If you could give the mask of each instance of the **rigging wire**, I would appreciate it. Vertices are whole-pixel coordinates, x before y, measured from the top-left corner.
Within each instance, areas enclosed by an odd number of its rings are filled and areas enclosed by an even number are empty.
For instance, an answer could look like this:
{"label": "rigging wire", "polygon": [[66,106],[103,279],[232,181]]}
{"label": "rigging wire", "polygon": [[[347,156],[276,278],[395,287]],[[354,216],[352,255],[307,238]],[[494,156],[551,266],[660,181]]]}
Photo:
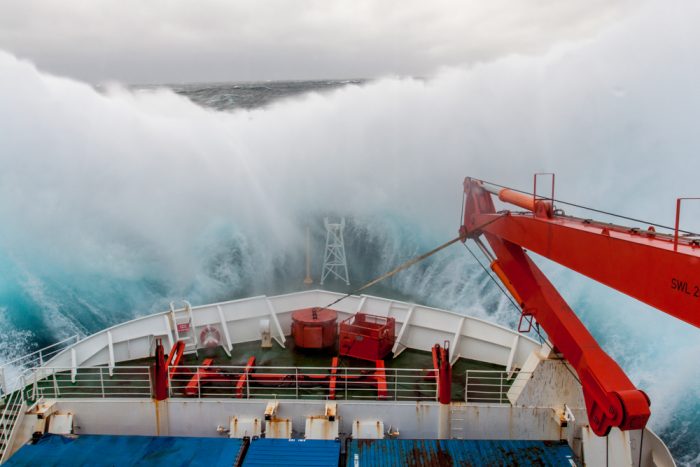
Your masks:
{"label": "rigging wire", "polygon": [[[518,306],[511,296],[507,293],[498,281],[489,273],[487,269],[465,242],[464,244],[466,249],[481,267],[485,273],[493,282],[518,312],[522,313],[520,306]],[[549,342],[541,333],[539,323],[535,323],[535,326],[532,326],[532,316],[530,316],[528,321],[532,328],[540,339],[540,342],[548,346],[554,352],[554,347]],[[576,381],[581,385],[581,381],[571,368],[563,361],[562,362],[565,367],[571,374]]]}
{"label": "rigging wire", "polygon": [[[665,229],[672,231],[675,231],[675,227],[671,227],[660,224],[639,219],[618,214],[582,205],[553,198],[546,198],[550,199],[554,202],[602,214],[648,225]],[[535,194],[533,193],[513,188],[488,181],[482,180],[478,180],[484,183],[498,187],[508,189],[525,195],[535,196]],[[698,236],[699,234],[686,230],[678,229],[678,232],[693,236]]]}
{"label": "rigging wire", "polygon": [[[393,276],[397,273],[404,270],[413,265],[426,259],[436,253],[455,243],[461,239],[461,235],[429,251],[407,261],[390,271],[374,279],[362,286],[347,293],[324,307],[319,307],[322,309],[327,309],[343,300],[364,290],[378,283],[383,280]],[[498,220],[506,214],[504,213],[493,218],[477,227],[476,230],[483,228]]]}

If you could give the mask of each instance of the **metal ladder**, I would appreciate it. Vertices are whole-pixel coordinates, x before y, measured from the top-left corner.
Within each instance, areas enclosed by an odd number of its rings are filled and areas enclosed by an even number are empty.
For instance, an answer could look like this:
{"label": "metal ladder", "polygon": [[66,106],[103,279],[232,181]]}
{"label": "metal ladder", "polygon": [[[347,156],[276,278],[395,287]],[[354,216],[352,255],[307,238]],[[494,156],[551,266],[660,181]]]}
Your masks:
{"label": "metal ladder", "polygon": [[197,355],[197,341],[192,310],[190,303],[183,300],[184,308],[175,309],[174,302],[170,302],[170,311],[174,334],[175,336],[175,342],[182,340],[185,344],[185,348],[183,354],[193,354]]}
{"label": "metal ladder", "polygon": [[451,422],[450,426],[451,438],[460,440],[464,439],[464,434],[465,428],[467,407],[462,405],[457,405],[452,404],[450,408],[450,418]]}
{"label": "metal ladder", "polygon": [[5,404],[0,406],[0,465],[6,460],[10,452],[12,446],[14,430],[25,408],[25,403],[22,397],[22,390],[18,390],[5,396]]}

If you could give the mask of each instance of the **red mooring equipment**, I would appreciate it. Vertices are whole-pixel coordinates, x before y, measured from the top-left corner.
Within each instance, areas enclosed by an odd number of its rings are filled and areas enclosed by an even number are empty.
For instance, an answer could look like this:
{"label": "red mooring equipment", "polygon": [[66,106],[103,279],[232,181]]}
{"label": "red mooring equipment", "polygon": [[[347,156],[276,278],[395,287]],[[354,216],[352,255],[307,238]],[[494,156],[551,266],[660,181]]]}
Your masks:
{"label": "red mooring equipment", "polygon": [[[581,383],[591,428],[599,436],[607,435],[613,426],[626,430],[644,429],[650,415],[650,400],[644,392],[636,388],[615,361],[604,352],[544,274],[528,255],[526,250],[536,253],[696,326],[700,326],[700,283],[694,283],[700,263],[700,249],[693,239],[679,239],[676,225],[676,235],[661,235],[653,229],[642,230],[568,216],[554,209],[554,179],[552,175],[552,198],[536,196],[537,175],[532,196],[470,178],[464,180],[464,223],[459,230],[462,241],[472,238],[491,261],[491,267],[520,306],[522,316],[534,319],[543,327],[556,351],[562,354],[576,371]],[[522,208],[528,212],[495,211],[493,194],[502,201]],[[491,248],[493,255],[478,239],[483,235]]]}
{"label": "red mooring equipment", "polygon": [[161,339],[157,339],[156,342],[155,358],[154,377],[155,386],[154,391],[156,400],[161,401],[168,398],[168,366],[165,359],[164,350]]}
{"label": "red mooring equipment", "polygon": [[395,339],[395,319],[362,313],[358,313],[340,323],[339,352],[341,356],[347,356],[359,359],[374,361],[383,359],[391,352]]}
{"label": "red mooring equipment", "polygon": [[437,381],[438,401],[442,404],[451,404],[451,398],[452,372],[452,367],[450,363],[449,350],[449,341],[444,341],[444,345],[442,348],[439,344],[435,344],[432,349],[432,354],[433,364],[436,374]]}
{"label": "red mooring equipment", "polygon": [[292,313],[292,335],[297,347],[308,349],[319,349],[331,347],[335,345],[337,334],[337,312],[331,309],[315,307],[297,310]]}

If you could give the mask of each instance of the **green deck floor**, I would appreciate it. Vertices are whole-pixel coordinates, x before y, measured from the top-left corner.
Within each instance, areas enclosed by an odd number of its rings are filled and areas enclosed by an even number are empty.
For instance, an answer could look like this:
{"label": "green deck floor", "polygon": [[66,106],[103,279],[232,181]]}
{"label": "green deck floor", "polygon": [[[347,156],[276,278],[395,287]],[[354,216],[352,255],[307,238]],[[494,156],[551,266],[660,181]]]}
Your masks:
{"label": "green deck floor", "polygon": [[[107,368],[80,369],[75,384],[71,382],[70,372],[65,372],[50,376],[36,384],[46,397],[89,397],[100,396],[104,392],[109,397],[148,397],[150,393],[147,370],[153,363],[153,358],[119,363],[110,377]],[[259,341],[235,344],[231,357],[227,356],[221,347],[184,356],[180,366],[198,366],[207,358],[214,358],[214,367],[244,367],[251,356],[256,357],[255,365],[257,373],[289,373],[288,369],[266,369],[272,367],[296,367],[301,374],[328,374],[327,370],[308,370],[309,367],[329,368],[337,351],[333,349],[322,351],[313,351],[294,349],[293,340],[288,338],[286,349],[273,342],[272,348],[263,349]],[[430,377],[433,364],[431,352],[407,349],[396,358],[388,357],[384,361],[387,369],[387,387],[390,399],[403,400],[433,400],[435,392],[434,379]],[[244,387],[243,397],[260,398],[302,398],[323,399],[328,396],[328,385],[322,383],[317,385],[307,384],[300,388],[293,384],[286,384]],[[465,371],[470,370],[504,371],[502,366],[461,358],[453,365],[452,382],[452,400],[464,402]],[[242,370],[222,368],[229,380],[202,384],[197,395],[212,397],[235,397],[234,385]],[[376,393],[364,388],[353,391],[353,386],[338,382],[336,399],[372,398]],[[359,374],[358,368],[375,369],[374,362],[341,357],[338,371]],[[185,368],[173,377],[173,396],[184,396],[184,388],[194,372]],[[424,371],[404,376],[396,376],[391,369],[420,369]],[[144,367],[141,371],[125,367]]]}

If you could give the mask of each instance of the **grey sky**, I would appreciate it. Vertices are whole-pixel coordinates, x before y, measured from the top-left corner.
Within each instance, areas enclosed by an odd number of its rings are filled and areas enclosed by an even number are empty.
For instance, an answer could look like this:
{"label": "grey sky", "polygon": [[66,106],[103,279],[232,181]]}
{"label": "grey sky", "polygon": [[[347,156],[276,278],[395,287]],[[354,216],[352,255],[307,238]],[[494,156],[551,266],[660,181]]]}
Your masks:
{"label": "grey sky", "polygon": [[131,83],[147,83],[287,79],[374,77],[382,75],[429,75],[442,66],[451,66],[496,58],[507,54],[538,52],[560,41],[577,40],[594,34],[608,23],[625,14],[626,2],[606,0],[470,0],[458,1],[436,0],[340,0],[336,1],[240,0],[233,1],[215,0],[3,0],[0,4],[0,48],[33,61],[46,70],[92,82],[115,80]]}

